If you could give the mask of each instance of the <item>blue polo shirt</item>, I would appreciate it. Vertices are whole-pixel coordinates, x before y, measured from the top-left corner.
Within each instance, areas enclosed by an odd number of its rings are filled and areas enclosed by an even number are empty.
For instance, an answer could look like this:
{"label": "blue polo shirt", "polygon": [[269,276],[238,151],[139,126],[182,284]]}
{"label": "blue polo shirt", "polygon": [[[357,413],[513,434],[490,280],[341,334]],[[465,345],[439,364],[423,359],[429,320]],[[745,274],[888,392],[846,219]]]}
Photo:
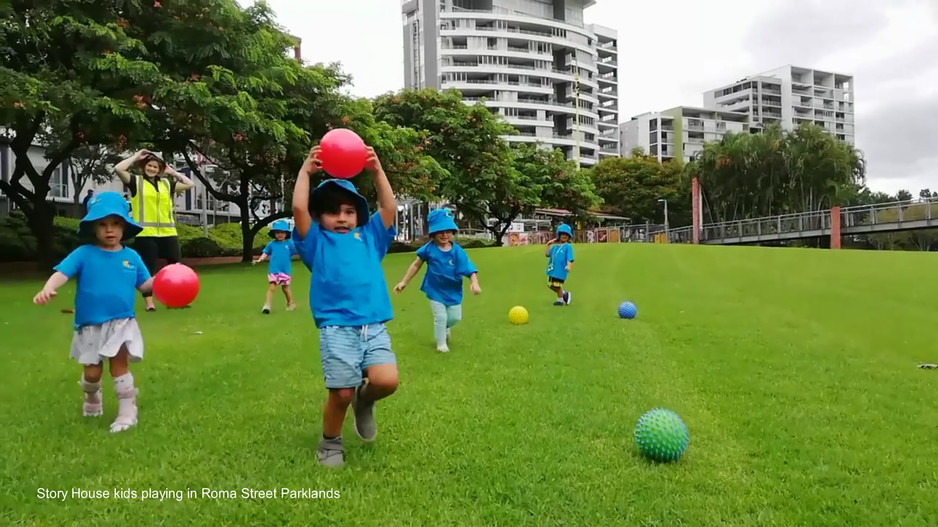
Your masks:
{"label": "blue polo shirt", "polygon": [[317,328],[329,326],[361,326],[389,321],[394,317],[384,271],[381,263],[396,234],[396,227],[385,228],[380,212],[375,212],[367,224],[346,233],[330,232],[322,229],[318,222],[313,223],[304,239],[295,227],[292,236],[295,247],[302,260],[312,273],[310,287],[310,305]]}
{"label": "blue polo shirt", "polygon": [[547,270],[547,276],[560,280],[566,280],[568,276],[568,272],[566,268],[567,264],[574,261],[574,249],[572,244],[567,243],[551,245]]}
{"label": "blue polo shirt", "polygon": [[435,243],[431,241],[417,251],[417,256],[427,264],[427,270],[421,288],[429,299],[450,306],[461,304],[463,299],[463,279],[470,276],[478,271],[465,250],[459,245],[454,243],[449,251],[444,251]]}
{"label": "blue polo shirt", "polygon": [[262,252],[269,257],[268,274],[283,274],[292,275],[292,257],[297,254],[295,246],[291,240],[279,241],[275,240],[268,243]]}
{"label": "blue polo shirt", "polygon": [[88,244],[78,247],[54,268],[71,279],[77,276],[77,288],[75,300],[75,315],[74,324],[76,329],[86,326],[100,325],[111,320],[126,318],[135,318],[135,306],[137,289],[152,277],[139,254],[133,249],[125,247],[116,251],[105,250],[95,245]]}

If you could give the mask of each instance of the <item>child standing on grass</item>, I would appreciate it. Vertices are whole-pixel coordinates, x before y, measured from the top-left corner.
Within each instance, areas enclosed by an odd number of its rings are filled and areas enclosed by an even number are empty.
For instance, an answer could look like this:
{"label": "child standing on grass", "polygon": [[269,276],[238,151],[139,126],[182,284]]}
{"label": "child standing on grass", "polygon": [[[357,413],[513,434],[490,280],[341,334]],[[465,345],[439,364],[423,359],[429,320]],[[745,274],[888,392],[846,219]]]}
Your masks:
{"label": "child standing on grass", "polygon": [[478,280],[478,271],[463,248],[452,240],[458,229],[450,209],[437,209],[429,214],[429,231],[431,240],[417,251],[417,257],[411,265],[403,278],[395,287],[395,292],[402,292],[426,261],[428,265],[421,289],[429,298],[434,320],[434,334],[439,352],[445,353],[449,351],[448,345],[451,329],[462,319],[463,277],[469,277],[471,282],[470,288],[473,294],[479,295],[481,291]]}
{"label": "child standing on grass", "polygon": [[117,192],[104,192],[91,199],[86,216],[80,222],[79,237],[86,243],[73,251],[59,264],[40,292],[34,296],[34,304],[44,305],[57,295],[57,290],[70,279],[77,276],[77,288],[75,302],[74,333],[71,348],[71,357],[83,365],[84,371],[80,384],[85,394],[83,416],[101,416],[103,412],[103,397],[101,386],[104,359],[108,359],[110,372],[114,380],[119,407],[116,419],[109,428],[112,433],[124,431],[137,424],[138,414],[136,403],[137,390],[128,363],[142,360],[144,353],[143,340],[135,316],[136,291],[149,294],[152,290],[152,278],[140,255],[134,250],[123,245],[124,240],[132,238],[143,229],[131,219],[127,202]]}
{"label": "child standing on grass", "polygon": [[574,248],[570,242],[572,238],[572,230],[567,224],[561,224],[558,228],[556,237],[548,242],[546,250],[548,261],[547,272],[549,288],[556,293],[555,306],[570,305],[572,297],[570,292],[564,289],[565,284],[574,261]]}
{"label": "child standing on grass", "polygon": [[261,256],[256,260],[252,260],[253,265],[269,259],[268,274],[269,286],[262,311],[265,315],[270,313],[274,293],[278,285],[281,286],[287,302],[287,312],[296,309],[291,289],[292,273],[292,257],[297,254],[295,246],[290,239],[290,233],[289,224],[283,220],[274,221],[268,236],[275,239],[266,245]]}
{"label": "child standing on grass", "polygon": [[394,393],[398,385],[398,371],[396,357],[391,348],[391,339],[385,324],[394,317],[382,262],[396,234],[394,223],[397,211],[397,203],[388,179],[374,150],[369,147],[366,169],[373,172],[380,210],[370,217],[367,202],[351,182],[343,179],[329,179],[310,190],[310,177],[321,169],[318,145],[311,151],[297,177],[293,198],[294,228],[293,241],[303,262],[312,272],[309,299],[315,323],[320,332],[320,352],[328,396],[324,408],[322,437],[318,449],[318,460],[324,466],[337,468],[344,465],[343,425],[348,407],[352,405],[356,433],[365,442],[375,442],[377,427],[374,412],[375,402]]}

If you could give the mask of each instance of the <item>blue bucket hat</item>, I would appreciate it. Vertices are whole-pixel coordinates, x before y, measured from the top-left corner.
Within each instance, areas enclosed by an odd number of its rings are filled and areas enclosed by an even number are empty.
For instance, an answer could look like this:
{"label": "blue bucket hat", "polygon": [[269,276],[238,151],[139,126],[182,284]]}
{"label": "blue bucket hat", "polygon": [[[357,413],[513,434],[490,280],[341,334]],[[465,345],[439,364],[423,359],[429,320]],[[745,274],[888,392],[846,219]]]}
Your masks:
{"label": "blue bucket hat", "polygon": [[276,232],[285,232],[287,240],[291,237],[291,231],[288,222],[284,220],[276,220],[272,225],[268,234],[271,238],[275,238]]}
{"label": "blue bucket hat", "polygon": [[321,182],[311,194],[310,212],[314,215],[318,215],[322,212],[315,210],[323,191],[330,186],[334,186],[350,194],[353,198],[355,202],[358,215],[358,227],[364,227],[368,222],[370,214],[367,201],[363,196],[359,194],[355,186],[350,181],[343,179],[329,179]]}
{"label": "blue bucket hat", "polygon": [[458,231],[458,227],[455,223],[452,210],[447,208],[431,211],[428,217],[429,225],[429,234],[432,235],[439,232],[451,230],[454,231]]}
{"label": "blue bucket hat", "polygon": [[567,234],[571,239],[573,238],[573,234],[572,230],[569,226],[565,224],[561,224],[558,228],[557,231],[557,235],[558,239],[561,234]]}
{"label": "blue bucket hat", "polygon": [[93,196],[88,205],[88,214],[81,220],[78,233],[81,238],[95,238],[94,222],[110,216],[116,216],[122,219],[126,224],[123,231],[122,241],[133,238],[144,229],[134,221],[130,214],[130,206],[125,200],[122,195],[116,192],[104,192]]}

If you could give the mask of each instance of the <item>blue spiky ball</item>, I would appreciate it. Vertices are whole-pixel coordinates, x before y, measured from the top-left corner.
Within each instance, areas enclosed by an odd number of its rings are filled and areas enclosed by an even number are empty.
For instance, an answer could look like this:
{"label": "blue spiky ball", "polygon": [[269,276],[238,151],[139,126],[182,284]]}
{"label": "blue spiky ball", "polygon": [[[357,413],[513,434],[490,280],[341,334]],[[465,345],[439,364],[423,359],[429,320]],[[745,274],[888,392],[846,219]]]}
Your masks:
{"label": "blue spiky ball", "polygon": [[680,459],[690,442],[689,429],[678,414],[670,410],[664,409],[654,409],[645,413],[638,421],[635,431],[635,437],[638,448],[643,455],[655,461],[664,462],[676,461]]}
{"label": "blue spiky ball", "polygon": [[624,301],[618,308],[618,313],[621,318],[628,319],[634,319],[637,315],[637,306],[633,303],[628,301]]}

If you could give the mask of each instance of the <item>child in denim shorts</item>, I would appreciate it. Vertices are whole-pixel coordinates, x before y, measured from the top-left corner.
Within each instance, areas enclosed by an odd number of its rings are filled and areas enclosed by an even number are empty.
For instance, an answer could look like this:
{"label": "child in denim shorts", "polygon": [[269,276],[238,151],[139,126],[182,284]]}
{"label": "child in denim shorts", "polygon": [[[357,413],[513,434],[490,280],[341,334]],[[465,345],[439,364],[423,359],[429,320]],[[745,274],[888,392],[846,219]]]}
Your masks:
{"label": "child in denim shorts", "polygon": [[311,190],[309,177],[320,170],[319,146],[311,150],[297,177],[293,199],[294,229],[292,238],[298,254],[311,272],[310,305],[316,326],[320,331],[320,352],[328,396],[324,409],[322,438],[318,450],[318,460],[324,466],[337,468],[344,465],[342,430],[348,406],[352,405],[356,433],[364,442],[374,442],[377,432],[374,410],[374,402],[394,393],[398,385],[397,361],[391,347],[391,339],[385,324],[394,317],[382,262],[396,234],[394,224],[398,204],[375,151],[369,147],[366,169],[374,173],[380,211],[369,217],[368,203],[351,182],[341,179],[327,179]]}

